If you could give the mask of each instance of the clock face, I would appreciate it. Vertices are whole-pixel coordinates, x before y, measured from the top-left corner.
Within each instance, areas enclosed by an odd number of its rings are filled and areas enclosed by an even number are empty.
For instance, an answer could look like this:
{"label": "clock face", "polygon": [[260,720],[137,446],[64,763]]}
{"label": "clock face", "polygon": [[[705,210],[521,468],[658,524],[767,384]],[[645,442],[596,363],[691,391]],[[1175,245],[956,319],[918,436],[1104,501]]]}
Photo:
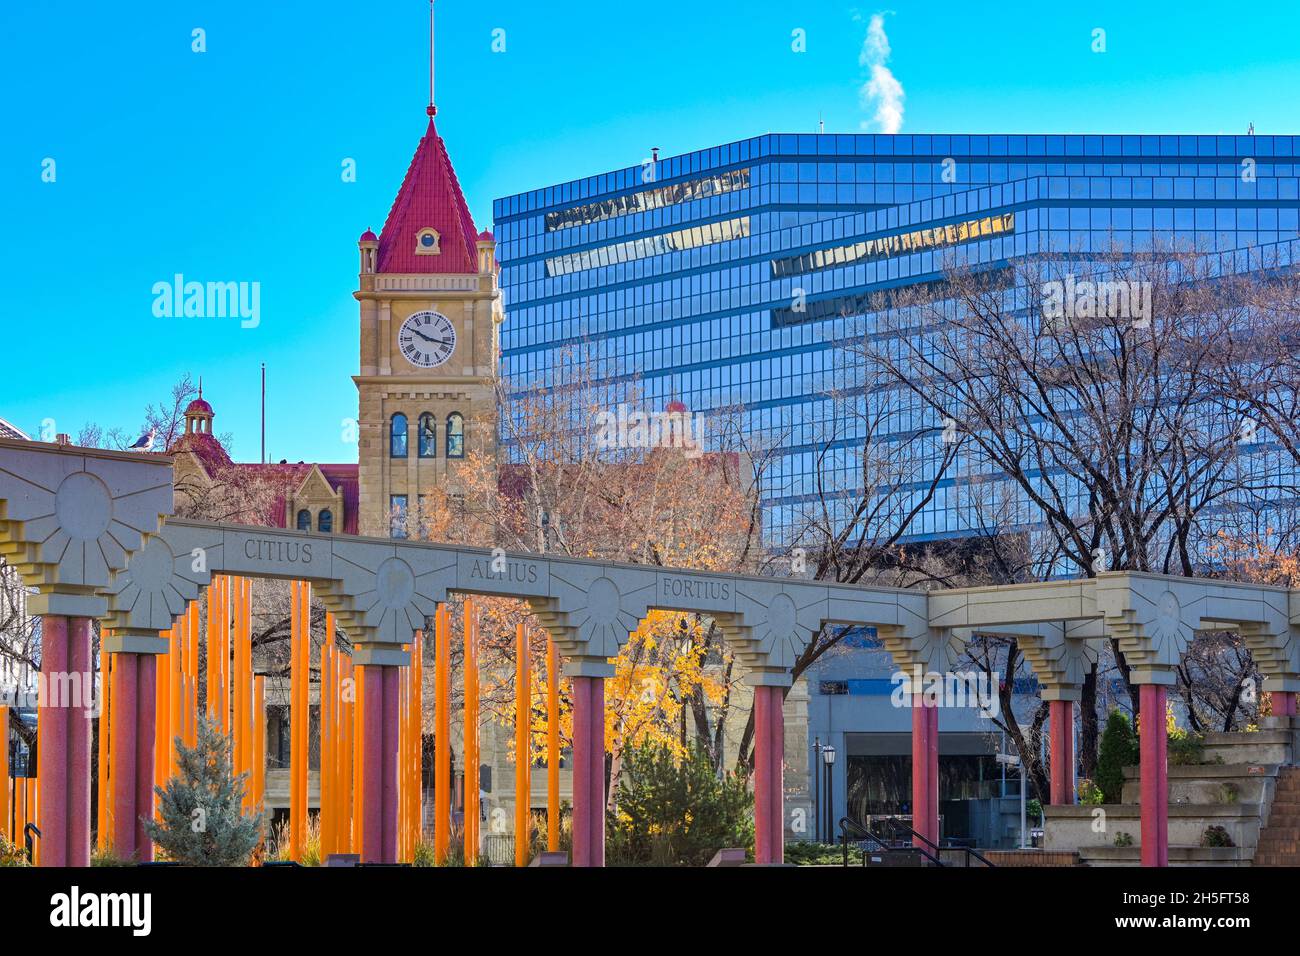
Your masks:
{"label": "clock face", "polygon": [[443,364],[450,359],[455,349],[456,335],[454,327],[447,317],[435,311],[422,311],[412,315],[403,322],[399,332],[398,343],[402,353],[412,365],[424,368],[432,368]]}

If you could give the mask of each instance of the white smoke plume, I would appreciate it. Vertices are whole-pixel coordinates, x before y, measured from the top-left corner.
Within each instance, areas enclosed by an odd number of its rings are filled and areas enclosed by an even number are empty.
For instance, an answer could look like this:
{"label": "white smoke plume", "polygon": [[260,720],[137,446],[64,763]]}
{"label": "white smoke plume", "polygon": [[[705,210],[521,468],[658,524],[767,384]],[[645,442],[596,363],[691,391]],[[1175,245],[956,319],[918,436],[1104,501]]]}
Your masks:
{"label": "white smoke plume", "polygon": [[[859,56],[859,63],[869,74],[859,91],[859,96],[863,109],[874,110],[873,119],[883,133],[897,133],[902,128],[904,109],[904,89],[887,65],[891,52],[889,41],[884,28],[884,14],[876,13],[870,17],[865,38]],[[864,121],[862,125],[865,129],[868,124]]]}

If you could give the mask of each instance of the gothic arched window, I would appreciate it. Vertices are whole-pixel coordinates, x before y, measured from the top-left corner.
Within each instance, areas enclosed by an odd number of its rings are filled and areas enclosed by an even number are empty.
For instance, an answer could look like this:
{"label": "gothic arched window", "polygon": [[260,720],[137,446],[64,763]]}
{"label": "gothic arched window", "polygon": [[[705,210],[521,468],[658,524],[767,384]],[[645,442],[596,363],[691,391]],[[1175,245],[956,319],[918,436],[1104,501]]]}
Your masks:
{"label": "gothic arched window", "polygon": [[302,531],[311,531],[311,512],[307,509],[300,509],[297,513],[296,522],[297,530]]}
{"label": "gothic arched window", "polygon": [[436,422],[434,416],[427,412],[420,415],[418,422],[418,457],[423,458],[436,458]]}
{"label": "gothic arched window", "polygon": [[392,416],[390,428],[390,458],[406,458],[408,445],[408,424],[406,416],[401,413],[397,413]]}
{"label": "gothic arched window", "polygon": [[464,458],[464,420],[461,414],[454,412],[447,416],[446,427],[446,458]]}
{"label": "gothic arched window", "polygon": [[328,509],[324,509],[319,513],[317,525],[319,533],[332,533],[332,512]]}

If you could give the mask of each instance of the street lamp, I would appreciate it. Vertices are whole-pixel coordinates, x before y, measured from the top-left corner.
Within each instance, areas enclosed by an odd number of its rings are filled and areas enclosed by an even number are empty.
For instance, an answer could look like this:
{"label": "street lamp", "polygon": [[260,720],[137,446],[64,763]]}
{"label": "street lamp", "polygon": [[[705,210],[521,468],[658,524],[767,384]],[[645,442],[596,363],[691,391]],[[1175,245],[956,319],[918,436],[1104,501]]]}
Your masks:
{"label": "street lamp", "polygon": [[822,758],[825,768],[825,787],[826,815],[828,835],[828,842],[834,842],[833,797],[833,767],[836,757],[836,751],[834,746],[829,743],[822,748]]}
{"label": "street lamp", "polygon": [[810,769],[810,776],[814,808],[814,841],[821,842],[823,833],[821,816],[822,812],[822,804],[820,794],[820,783],[821,775],[816,769],[816,764],[822,748],[819,736],[814,738],[814,743],[812,749],[812,765]]}

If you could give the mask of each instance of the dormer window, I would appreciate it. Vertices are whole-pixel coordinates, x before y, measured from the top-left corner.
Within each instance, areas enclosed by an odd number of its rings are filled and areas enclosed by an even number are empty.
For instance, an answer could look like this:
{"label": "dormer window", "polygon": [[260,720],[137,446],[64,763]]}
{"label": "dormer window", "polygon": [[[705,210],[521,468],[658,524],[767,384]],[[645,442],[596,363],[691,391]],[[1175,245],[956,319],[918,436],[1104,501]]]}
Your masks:
{"label": "dormer window", "polygon": [[441,251],[440,246],[440,234],[432,228],[423,228],[417,234],[416,255],[439,255]]}

